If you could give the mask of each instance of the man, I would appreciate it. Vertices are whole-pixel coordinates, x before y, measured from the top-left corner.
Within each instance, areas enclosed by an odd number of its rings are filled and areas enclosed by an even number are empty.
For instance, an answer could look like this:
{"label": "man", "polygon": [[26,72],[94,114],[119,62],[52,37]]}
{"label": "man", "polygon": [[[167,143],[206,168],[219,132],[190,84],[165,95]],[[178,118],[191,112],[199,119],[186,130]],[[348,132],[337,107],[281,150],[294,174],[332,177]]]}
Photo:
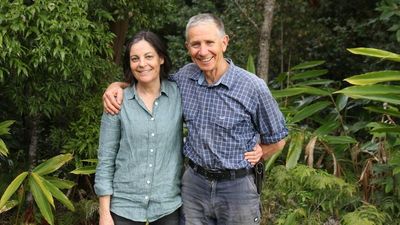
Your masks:
{"label": "man", "polygon": [[[288,133],[283,116],[264,81],[252,74],[234,65],[232,61],[223,57],[228,45],[229,37],[225,34],[223,22],[213,14],[198,14],[190,19],[186,28],[186,47],[194,63],[186,65],[170,78],[176,81],[180,90],[182,97],[184,119],[189,131],[183,150],[184,154],[188,159],[189,165],[182,178],[183,219],[188,225],[216,224],[243,225],[260,223],[260,197],[257,192],[251,167],[257,161],[261,158],[261,154],[251,150],[259,141],[262,149],[262,158],[266,159],[283,148]],[[103,97],[106,111],[111,112],[118,112],[122,92],[120,87],[128,84],[117,83],[110,86]]]}

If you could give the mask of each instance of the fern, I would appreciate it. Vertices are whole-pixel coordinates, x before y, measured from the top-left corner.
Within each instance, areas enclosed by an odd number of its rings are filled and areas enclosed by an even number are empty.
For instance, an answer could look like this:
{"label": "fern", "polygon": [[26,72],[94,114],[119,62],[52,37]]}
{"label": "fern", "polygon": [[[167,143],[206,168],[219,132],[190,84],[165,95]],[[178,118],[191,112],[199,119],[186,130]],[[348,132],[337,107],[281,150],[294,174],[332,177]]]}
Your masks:
{"label": "fern", "polygon": [[299,164],[292,169],[288,170],[283,166],[278,166],[273,168],[267,182],[264,194],[265,198],[265,202],[275,202],[279,207],[276,211],[278,214],[277,224],[322,224],[330,218],[338,218],[338,210],[343,210],[354,202],[356,198],[354,194],[356,190],[354,185],[347,183],[343,180],[327,173],[327,172],[311,168],[304,165]]}
{"label": "fern", "polygon": [[387,224],[386,221],[390,220],[390,218],[387,214],[383,212],[379,212],[375,206],[371,205],[364,205],[353,211],[355,212],[348,213],[344,216],[343,217],[341,222],[345,225],[380,225]]}
{"label": "fern", "polygon": [[98,220],[98,210],[99,204],[97,200],[93,200],[89,199],[89,200],[84,199],[75,204],[76,210],[75,212],[58,212],[57,219],[57,224],[62,225],[68,225],[73,224],[78,225],[96,224]]}

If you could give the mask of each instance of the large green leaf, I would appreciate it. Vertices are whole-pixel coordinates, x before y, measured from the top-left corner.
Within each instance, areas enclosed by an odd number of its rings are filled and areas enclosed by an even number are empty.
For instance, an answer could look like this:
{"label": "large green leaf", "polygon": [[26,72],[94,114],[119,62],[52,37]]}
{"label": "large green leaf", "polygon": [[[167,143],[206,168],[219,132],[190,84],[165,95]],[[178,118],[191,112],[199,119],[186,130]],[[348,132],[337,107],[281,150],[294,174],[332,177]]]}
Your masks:
{"label": "large green leaf", "polygon": [[279,151],[273,155],[268,159],[267,158],[267,163],[265,165],[265,169],[263,170],[268,171],[272,168],[272,167],[274,164],[274,163],[279,156],[281,155],[282,151],[281,149],[280,151]]}
{"label": "large green leaf", "polygon": [[320,101],[305,107],[296,113],[290,121],[291,123],[295,123],[299,122],[304,119],[309,117],[314,114],[322,110],[331,104],[331,102],[325,101]]}
{"label": "large green leaf", "polygon": [[287,89],[279,90],[271,90],[271,92],[274,98],[278,98],[294,96],[297,95],[305,93],[303,88],[285,88]]}
{"label": "large green leaf", "polygon": [[9,134],[10,127],[9,129],[9,127],[16,121],[14,120],[7,120],[0,123],[0,135]]}
{"label": "large green leaf", "polygon": [[340,125],[339,121],[337,120],[329,120],[324,123],[324,124],[314,131],[315,134],[319,136],[326,135],[331,132],[337,129]]}
{"label": "large green leaf", "polygon": [[291,212],[285,219],[284,224],[282,225],[294,225],[298,224],[298,221],[296,219],[296,212]]}
{"label": "large green leaf", "polygon": [[318,77],[327,73],[328,73],[328,70],[324,69],[325,70],[311,70],[300,73],[294,74],[291,78],[292,81],[302,79],[308,79]]}
{"label": "large green leaf", "polygon": [[304,140],[304,133],[302,132],[295,132],[291,135],[289,148],[288,150],[288,154],[286,160],[286,168],[289,169],[290,169],[296,166],[302,151],[302,148]]}
{"label": "large green leaf", "polygon": [[338,95],[335,102],[336,102],[336,105],[339,112],[343,110],[347,104],[348,100],[348,96],[342,94],[338,94]]}
{"label": "large green leaf", "polygon": [[330,95],[330,92],[328,91],[313,87],[309,86],[298,86],[300,87],[288,88],[281,90],[271,90],[272,95],[276,98],[288,97],[303,94],[308,94],[322,96]]}
{"label": "large green leaf", "polygon": [[45,180],[51,183],[55,186],[60,189],[69,189],[76,185],[73,181],[65,180],[54,177],[44,177]]}
{"label": "large green leaf", "polygon": [[83,175],[87,175],[94,174],[96,171],[96,165],[91,165],[93,166],[87,166],[78,168],[72,171],[71,172],[71,173],[76,174]]}
{"label": "large green leaf", "polygon": [[0,209],[0,214],[9,210],[13,208],[18,205],[18,201],[16,200],[9,200],[11,201],[7,201],[5,205],[1,208]]}
{"label": "large green leaf", "polygon": [[54,218],[51,207],[49,203],[43,193],[41,188],[38,186],[32,176],[30,176],[29,179],[29,183],[31,192],[38,207],[42,215],[49,224],[52,225],[54,224]]}
{"label": "large green leaf", "polygon": [[72,203],[64,194],[64,193],[59,190],[56,186],[44,179],[42,179],[44,186],[50,191],[53,196],[69,209],[69,210],[74,211],[75,211],[75,209]]}
{"label": "large green leaf", "polygon": [[366,74],[355,75],[345,79],[344,80],[354,85],[367,85],[379,83],[383,82],[396,81],[400,81],[400,71],[388,70],[384,71],[380,71],[365,73]]}
{"label": "large green leaf", "polygon": [[297,65],[291,68],[291,70],[295,70],[304,69],[315,67],[317,66],[325,63],[325,61],[307,61],[309,62],[305,62]]}
{"label": "large green leaf", "polygon": [[391,127],[381,127],[373,128],[371,131],[371,132],[376,133],[400,133],[400,126],[395,126]]}
{"label": "large green leaf", "polygon": [[395,94],[400,95],[400,86],[390,85],[382,85],[376,84],[376,85],[356,86],[351,86],[335,92],[336,93],[342,93],[348,95],[380,95]]}
{"label": "large green leaf", "polygon": [[400,105],[400,96],[398,95],[360,95],[346,94],[346,93],[344,94],[352,98],[357,99],[365,99],[378,101]]}
{"label": "large green leaf", "polygon": [[30,174],[34,181],[33,184],[36,185],[41,189],[44,196],[51,205],[55,208],[54,201],[53,197],[51,193],[45,186],[43,182],[43,178],[41,177],[37,174],[33,172]]}
{"label": "large green leaf", "polygon": [[351,48],[347,50],[354,54],[363,55],[373,57],[378,57],[378,58],[390,60],[400,62],[400,55],[398,54],[387,51],[382,50],[373,48]]}
{"label": "large green leaf", "polygon": [[9,152],[7,148],[7,147],[2,139],[0,139],[0,155],[7,156],[8,156]]}
{"label": "large green leaf", "polygon": [[350,144],[357,143],[357,141],[353,138],[349,136],[323,136],[322,139],[326,141],[329,144],[334,144],[332,145],[339,144]]}
{"label": "large green leaf", "polygon": [[294,84],[294,86],[305,86],[320,85],[324,85],[326,86],[334,82],[333,80],[325,79],[317,79],[315,80],[308,80]]}
{"label": "large green leaf", "polygon": [[302,86],[296,88],[302,88],[304,91],[304,93],[314,95],[322,96],[326,96],[331,94],[331,91],[328,89],[324,90],[319,88],[308,86],[303,86],[301,87]]}
{"label": "large green leaf", "polygon": [[247,68],[245,69],[251,73],[256,74],[256,72],[254,60],[252,55],[249,55],[248,58],[246,67]]}
{"label": "large green leaf", "polygon": [[15,192],[25,179],[28,174],[28,172],[23,172],[14,179],[8,186],[2,196],[0,200],[0,209],[4,206],[9,199]]}
{"label": "large green leaf", "polygon": [[364,107],[364,109],[374,112],[388,115],[400,118],[400,111],[398,111],[391,109],[386,109],[380,108],[373,106],[369,106],[371,107]]}
{"label": "large green leaf", "polygon": [[73,154],[60,154],[62,155],[58,155],[44,162],[36,167],[33,171],[34,172],[40,175],[45,175],[51,173],[55,171],[65,164],[67,162],[73,158],[72,155]]}

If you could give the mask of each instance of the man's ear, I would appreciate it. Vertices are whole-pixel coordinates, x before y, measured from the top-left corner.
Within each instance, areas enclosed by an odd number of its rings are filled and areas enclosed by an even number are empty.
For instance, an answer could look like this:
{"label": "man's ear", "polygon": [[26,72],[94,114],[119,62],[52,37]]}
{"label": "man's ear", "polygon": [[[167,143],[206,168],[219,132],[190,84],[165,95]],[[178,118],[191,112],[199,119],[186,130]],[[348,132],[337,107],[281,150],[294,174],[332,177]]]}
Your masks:
{"label": "man's ear", "polygon": [[186,40],[185,43],[185,47],[189,52],[189,44]]}
{"label": "man's ear", "polygon": [[229,41],[229,36],[228,35],[224,35],[224,37],[222,39],[223,48],[223,52],[225,52],[227,48]]}

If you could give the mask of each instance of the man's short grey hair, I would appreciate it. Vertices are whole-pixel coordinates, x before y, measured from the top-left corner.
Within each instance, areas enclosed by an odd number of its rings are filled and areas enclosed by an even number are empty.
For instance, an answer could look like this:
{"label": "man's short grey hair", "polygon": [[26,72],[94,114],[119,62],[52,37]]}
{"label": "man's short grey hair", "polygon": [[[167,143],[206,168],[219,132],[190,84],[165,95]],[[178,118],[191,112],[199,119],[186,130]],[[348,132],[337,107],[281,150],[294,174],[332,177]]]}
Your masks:
{"label": "man's short grey hair", "polygon": [[188,39],[188,31],[190,28],[201,24],[214,23],[219,31],[221,37],[225,35],[225,32],[224,25],[221,19],[214,15],[210,13],[201,13],[190,18],[186,26],[185,37],[187,41]]}

